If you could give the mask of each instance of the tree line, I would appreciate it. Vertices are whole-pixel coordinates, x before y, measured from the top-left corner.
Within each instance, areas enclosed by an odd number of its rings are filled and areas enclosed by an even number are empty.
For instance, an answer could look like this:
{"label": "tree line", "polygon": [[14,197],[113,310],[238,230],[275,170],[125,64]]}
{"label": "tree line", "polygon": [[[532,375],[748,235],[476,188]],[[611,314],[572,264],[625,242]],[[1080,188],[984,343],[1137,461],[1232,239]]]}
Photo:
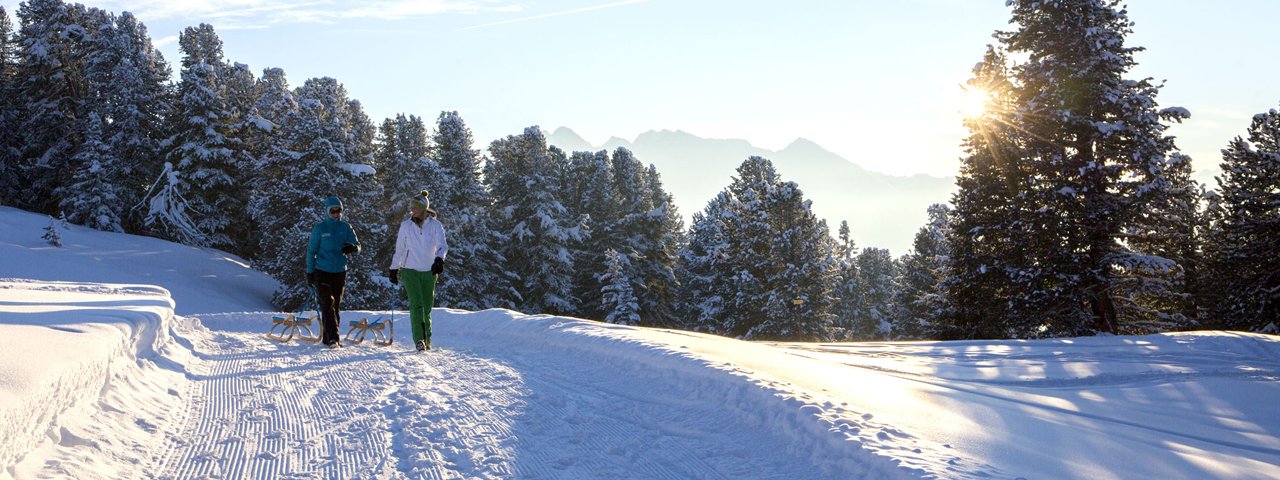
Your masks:
{"label": "tree line", "polygon": [[986,113],[970,118],[957,193],[949,204],[932,205],[909,253],[896,259],[879,247],[858,249],[845,222],[833,233],[813,212],[799,185],[781,178],[769,159],[746,158],[729,185],[685,226],[656,170],[625,150],[569,153],[549,144],[537,126],[495,141],[482,151],[457,112],[442,112],[432,126],[416,115],[399,114],[376,125],[333,77],[311,78],[292,88],[282,68],[266,68],[258,77],[248,66],[225,59],[214,27],[204,24],[181,31],[178,81],[135,17],[56,0],[28,0],[18,9],[19,29],[0,11],[0,202],[98,229],[149,235],[235,253],[281,282],[273,300],[282,309],[296,309],[308,294],[303,277],[305,244],[325,196],[337,195],[366,248],[352,260],[347,298],[351,308],[394,309],[401,303],[386,276],[394,226],[404,217],[411,194],[426,188],[450,235],[449,267],[438,288],[437,305],[465,309],[503,308],[708,332],[748,339],[815,340],[1022,338],[1214,328],[1274,331],[1280,300],[1280,144],[1280,114],[1262,113],[1225,149],[1216,191],[1192,181],[1189,158],[1179,153],[1166,125],[1187,117],[1186,109],[1157,107],[1158,84],[1125,78],[1137,50],[1122,42],[1132,25],[1116,2],[1012,2],[1014,31],[997,33],[968,85],[988,94]]}

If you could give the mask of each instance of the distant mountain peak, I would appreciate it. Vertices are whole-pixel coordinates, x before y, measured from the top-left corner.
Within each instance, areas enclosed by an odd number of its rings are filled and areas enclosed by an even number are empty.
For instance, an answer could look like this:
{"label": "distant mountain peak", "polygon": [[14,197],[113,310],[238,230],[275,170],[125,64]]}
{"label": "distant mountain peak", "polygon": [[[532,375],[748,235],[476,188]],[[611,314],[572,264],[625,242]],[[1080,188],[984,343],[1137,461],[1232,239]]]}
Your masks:
{"label": "distant mountain peak", "polygon": [[789,150],[802,151],[819,151],[827,153],[833,153],[831,152],[815,142],[802,137],[798,137],[785,147],[783,151]]}

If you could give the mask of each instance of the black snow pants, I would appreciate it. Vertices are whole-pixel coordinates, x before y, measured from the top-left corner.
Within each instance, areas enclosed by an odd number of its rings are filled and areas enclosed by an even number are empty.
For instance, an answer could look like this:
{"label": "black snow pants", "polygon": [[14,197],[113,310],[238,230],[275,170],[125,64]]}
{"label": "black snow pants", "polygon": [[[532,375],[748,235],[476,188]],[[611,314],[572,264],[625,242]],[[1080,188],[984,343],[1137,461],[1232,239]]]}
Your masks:
{"label": "black snow pants", "polygon": [[339,341],[340,306],[345,287],[346,272],[334,273],[319,270],[315,270],[317,301],[321,315],[321,342],[330,345]]}

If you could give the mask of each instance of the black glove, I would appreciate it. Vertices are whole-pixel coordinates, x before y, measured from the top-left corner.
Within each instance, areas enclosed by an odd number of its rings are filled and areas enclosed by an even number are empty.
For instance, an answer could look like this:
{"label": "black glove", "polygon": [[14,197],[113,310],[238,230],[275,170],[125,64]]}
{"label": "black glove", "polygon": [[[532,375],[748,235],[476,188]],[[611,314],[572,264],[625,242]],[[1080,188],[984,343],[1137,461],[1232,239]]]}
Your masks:
{"label": "black glove", "polygon": [[399,281],[399,274],[398,269],[389,269],[389,276],[390,280],[393,285],[398,285]]}
{"label": "black glove", "polygon": [[355,245],[350,243],[344,243],[341,252],[344,254],[349,254],[353,253],[358,252],[359,248]]}
{"label": "black glove", "polygon": [[307,272],[306,275],[306,281],[309,286],[314,286],[316,282],[315,277],[315,273],[313,272]]}
{"label": "black glove", "polygon": [[436,257],[434,262],[431,267],[431,272],[436,275],[441,274],[444,268],[444,260],[440,257]]}

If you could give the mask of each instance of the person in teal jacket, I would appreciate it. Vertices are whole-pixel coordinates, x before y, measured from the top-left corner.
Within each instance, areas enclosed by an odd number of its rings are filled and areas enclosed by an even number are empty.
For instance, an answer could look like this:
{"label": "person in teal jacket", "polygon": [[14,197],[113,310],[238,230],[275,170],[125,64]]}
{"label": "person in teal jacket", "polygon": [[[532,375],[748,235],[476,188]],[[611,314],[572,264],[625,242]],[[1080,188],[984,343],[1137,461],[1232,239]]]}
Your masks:
{"label": "person in teal jacket", "polygon": [[350,224],[342,219],[343,205],[338,198],[330,196],[323,201],[327,217],[313,228],[308,246],[306,261],[306,276],[308,285],[315,289],[321,316],[321,340],[325,346],[340,347],[338,331],[340,303],[344,291],[347,265],[347,255],[359,252],[360,244]]}

